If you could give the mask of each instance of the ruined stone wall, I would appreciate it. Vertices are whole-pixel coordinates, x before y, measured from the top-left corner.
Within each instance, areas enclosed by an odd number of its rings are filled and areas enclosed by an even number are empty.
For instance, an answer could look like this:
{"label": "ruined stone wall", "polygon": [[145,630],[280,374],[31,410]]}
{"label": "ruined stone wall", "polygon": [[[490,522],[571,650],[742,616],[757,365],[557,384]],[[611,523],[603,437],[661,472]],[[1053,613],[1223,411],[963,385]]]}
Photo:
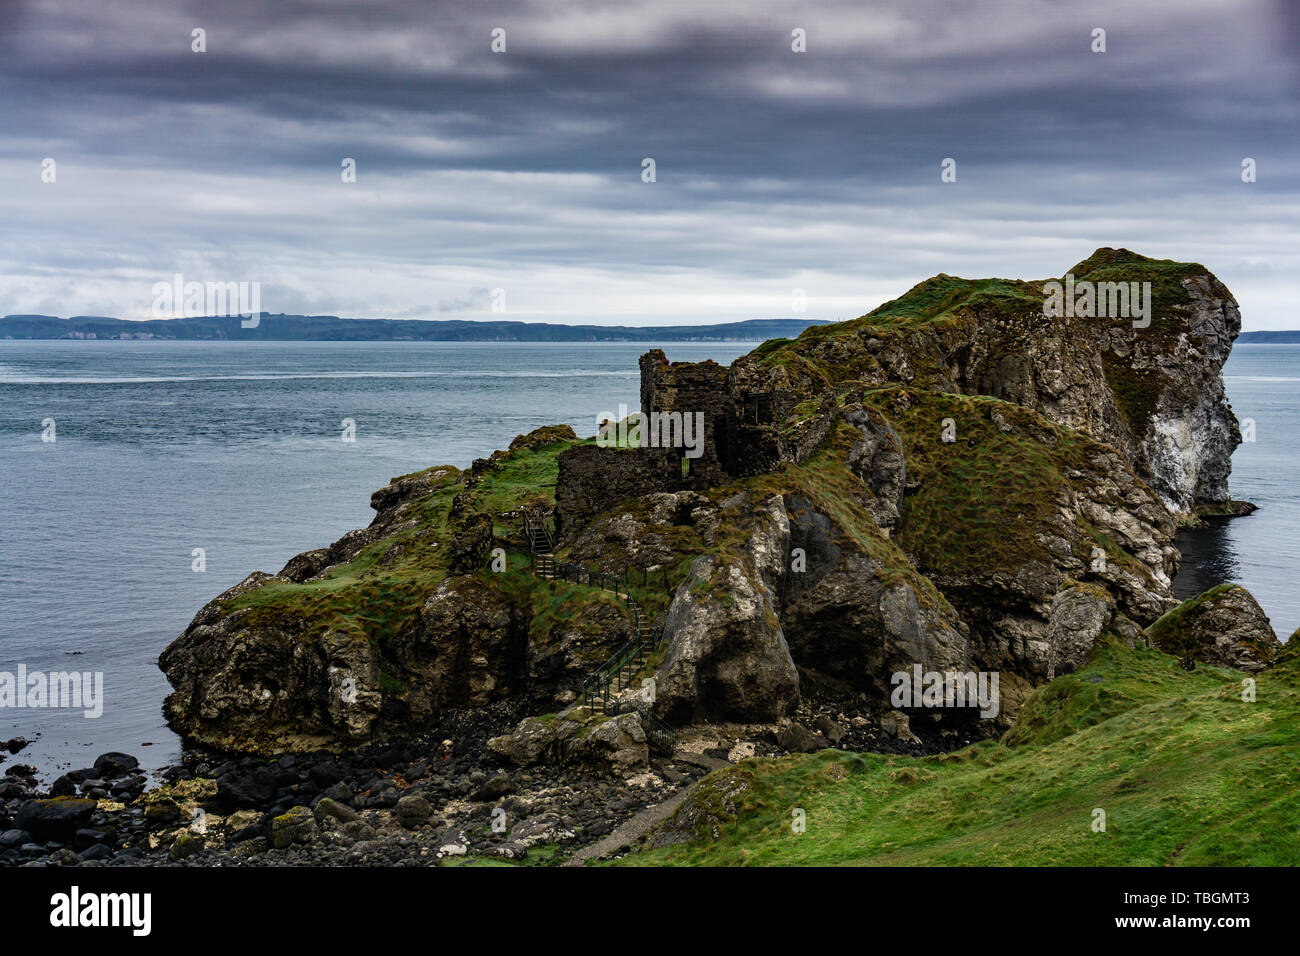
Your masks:
{"label": "ruined stone wall", "polygon": [[734,414],[728,384],[729,369],[712,361],[669,364],[662,350],[652,350],[640,358],[642,414],[678,412],[684,415],[703,414],[705,440],[702,455],[689,460],[690,477],[695,488],[719,483],[732,473],[726,465],[734,459]]}
{"label": "ruined stone wall", "polygon": [[740,357],[728,369],[711,362],[670,364],[661,350],[647,352],[641,359],[641,395],[643,412],[704,412],[706,439],[704,456],[691,462],[691,472],[707,484],[730,478],[770,472],[785,461],[803,461],[824,439],[834,418],[834,408],[816,407],[803,419],[790,420],[802,398],[780,381],[780,373],[747,356]]}
{"label": "ruined stone wall", "polygon": [[[705,489],[736,477],[770,472],[784,461],[803,461],[824,439],[835,416],[833,401],[814,406],[806,417],[789,419],[799,404],[797,395],[773,382],[773,371],[744,356],[727,368],[712,361],[669,363],[663,351],[655,349],[640,357],[642,416],[658,413],[702,414],[704,438],[700,456],[688,458],[685,447],[645,447],[625,449],[578,446],[560,455],[556,497],[557,532],[566,540],[600,512],[622,500],[655,492]],[[643,419],[642,430],[649,436],[651,423]]]}
{"label": "ruined stone wall", "polygon": [[556,490],[556,531],[561,540],[569,539],[596,515],[623,500],[661,491],[681,490],[688,482],[682,475],[681,452],[677,449],[649,448],[624,449],[592,445],[580,445],[563,452],[557,459],[559,469]]}

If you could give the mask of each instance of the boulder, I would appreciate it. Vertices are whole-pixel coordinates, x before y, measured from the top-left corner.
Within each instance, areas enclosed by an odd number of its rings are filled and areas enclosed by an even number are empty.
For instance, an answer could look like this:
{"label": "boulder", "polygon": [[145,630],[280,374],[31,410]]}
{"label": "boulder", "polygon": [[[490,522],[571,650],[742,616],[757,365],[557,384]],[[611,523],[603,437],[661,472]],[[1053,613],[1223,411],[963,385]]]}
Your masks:
{"label": "boulder", "polygon": [[648,765],[649,753],[647,739],[638,713],[628,713],[610,717],[598,718],[559,743],[565,764],[600,768],[622,775],[645,769]]}
{"label": "boulder", "polygon": [[98,803],[95,800],[62,796],[49,799],[29,801],[21,806],[15,818],[15,828],[31,833],[35,839],[45,841],[70,842],[74,837],[77,830],[87,827]]}
{"label": "boulder", "polygon": [[[648,767],[649,749],[640,716],[635,712],[611,716],[588,713],[585,708],[573,708],[555,718],[524,718],[513,733],[490,739],[487,744],[488,751],[521,767],[554,762],[560,765],[595,769],[623,776]],[[488,781],[479,792],[491,792],[505,785]]]}
{"label": "boulder", "polygon": [[315,842],[319,835],[319,829],[311,809],[305,806],[295,806],[272,820],[270,843],[276,849],[286,849],[295,844],[305,844]]}
{"label": "boulder", "polygon": [[204,848],[205,842],[203,837],[187,830],[177,836],[169,851],[169,858],[173,861],[181,861],[197,854]]}
{"label": "boulder", "polygon": [[831,743],[823,734],[813,731],[797,722],[793,722],[788,724],[779,731],[777,737],[777,743],[782,749],[792,753],[814,753],[830,747]]}
{"label": "boulder", "polygon": [[427,823],[433,812],[433,808],[425,797],[418,794],[408,794],[401,797],[397,802],[395,809],[395,815],[399,824],[406,829],[415,829]]}
{"label": "boulder", "polygon": [[888,739],[908,744],[917,744],[922,741],[911,731],[909,716],[901,711],[894,710],[883,715],[880,720],[880,728],[883,735]]}
{"label": "boulder", "polygon": [[1247,590],[1235,584],[1221,584],[1196,597],[1183,602],[1146,629],[1146,636],[1152,645],[1168,653],[1216,666],[1256,673],[1266,668],[1277,658],[1283,647],[1261,607]]}
{"label": "boulder", "polygon": [[139,767],[138,759],[128,754],[117,752],[109,752],[98,757],[93,766],[94,776],[108,781],[135,772]]}
{"label": "boulder", "polygon": [[758,507],[750,520],[751,530],[737,549],[720,556],[706,554],[694,559],[687,579],[677,588],[667,614],[664,635],[668,650],[656,675],[656,710],[670,722],[709,719],[761,722],[781,719],[798,699],[798,677],[778,615],[776,586],[783,576],[789,540],[789,523],[781,496],[771,496]]}
{"label": "boulder", "polygon": [[558,729],[554,720],[529,717],[522,720],[513,732],[487,740],[488,751],[521,767],[533,766],[546,760],[556,746]]}
{"label": "boulder", "polygon": [[509,775],[505,774],[497,774],[485,781],[473,794],[472,799],[481,802],[494,801],[513,792],[514,785]]}
{"label": "boulder", "polygon": [[321,798],[313,809],[313,814],[319,825],[325,825],[328,820],[333,819],[345,823],[359,819],[359,814],[354,809],[327,796]]}

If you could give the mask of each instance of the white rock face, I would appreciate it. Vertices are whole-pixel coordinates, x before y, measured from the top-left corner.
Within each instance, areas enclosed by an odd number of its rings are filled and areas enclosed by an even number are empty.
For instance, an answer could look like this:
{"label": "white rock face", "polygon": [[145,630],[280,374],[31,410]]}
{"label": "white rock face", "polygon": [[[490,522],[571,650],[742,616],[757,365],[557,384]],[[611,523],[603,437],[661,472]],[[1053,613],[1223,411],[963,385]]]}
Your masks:
{"label": "white rock face", "polygon": [[1188,513],[1200,505],[1225,503],[1230,499],[1228,484],[1232,454],[1241,441],[1238,423],[1225,396],[1221,370],[1241,326],[1238,304],[1221,284],[1204,275],[1183,280],[1192,302],[1187,324],[1200,342],[1196,343],[1181,335],[1168,366],[1181,372],[1179,384],[1163,391],[1146,436],[1138,436],[1146,459],[1146,479],[1173,513]]}
{"label": "white rock face", "polygon": [[1221,489],[1202,489],[1201,475],[1205,465],[1211,464],[1218,445],[1224,444],[1224,437],[1216,433],[1213,422],[1208,421],[1203,409],[1184,409],[1181,414],[1155,415],[1145,444],[1150,464],[1150,483],[1166,506],[1174,513],[1187,513],[1200,500],[1221,501],[1227,498],[1226,481]]}

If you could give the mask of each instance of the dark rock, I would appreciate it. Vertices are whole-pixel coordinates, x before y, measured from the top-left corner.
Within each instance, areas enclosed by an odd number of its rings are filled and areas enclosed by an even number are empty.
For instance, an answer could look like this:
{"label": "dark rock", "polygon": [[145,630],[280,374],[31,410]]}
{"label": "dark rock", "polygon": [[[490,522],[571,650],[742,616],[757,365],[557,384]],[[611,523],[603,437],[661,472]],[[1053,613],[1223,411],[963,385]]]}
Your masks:
{"label": "dark rock", "polygon": [[354,797],[353,789],[346,784],[340,781],[328,787],[323,793],[323,797],[330,799],[337,803],[350,806],[353,803]]}
{"label": "dark rock", "polygon": [[105,831],[92,829],[83,828],[76,831],[73,840],[73,848],[79,851],[83,850],[90,846],[100,843],[104,843],[109,840],[109,836]]}
{"label": "dark rock", "polygon": [[97,776],[106,779],[114,779],[135,771],[139,768],[139,762],[137,758],[128,754],[117,752],[109,752],[98,757],[94,763],[94,770]]}
{"label": "dark rock", "polygon": [[[344,771],[336,762],[328,761],[313,765],[308,772],[311,779],[319,786],[330,788],[342,781],[344,776]],[[325,794],[332,795],[331,791],[327,789]],[[335,795],[333,799],[339,799]]]}
{"label": "dark rock", "polygon": [[181,810],[179,806],[174,800],[163,798],[152,801],[145,811],[145,821],[150,828],[159,828],[172,826],[179,822],[181,817]]}
{"label": "dark rock", "polygon": [[475,793],[472,799],[480,802],[497,800],[513,791],[513,782],[507,774],[500,774],[484,782]]}
{"label": "dark rock", "polygon": [[397,801],[396,808],[396,814],[399,824],[408,829],[414,829],[426,823],[432,814],[433,810],[429,803],[424,797],[413,794],[408,794]]}
{"label": "dark rock", "polygon": [[316,805],[313,811],[316,820],[323,825],[327,819],[333,818],[343,822],[350,822],[359,818],[359,814],[349,806],[339,803],[328,797],[323,797]]}
{"label": "dark rock", "polygon": [[96,843],[80,851],[78,855],[80,860],[84,862],[101,861],[111,858],[113,854],[110,847],[101,843]]}
{"label": "dark rock", "polygon": [[813,753],[830,747],[830,741],[825,737],[808,729],[799,723],[792,722],[778,732],[778,745],[783,749],[793,753]]}
{"label": "dark rock", "polygon": [[233,833],[228,841],[232,844],[239,843],[263,837],[266,831],[266,827],[261,824],[255,824],[243,828]]}
{"label": "dark rock", "polygon": [[817,716],[814,725],[816,730],[833,745],[837,744],[845,737],[846,729],[825,715]]}
{"label": "dark rock", "polygon": [[225,813],[237,809],[251,809],[265,807],[274,799],[276,792],[273,782],[259,782],[246,778],[233,780],[218,780],[217,799]]}
{"label": "dark rock", "polygon": [[36,839],[55,840],[61,843],[70,842],[77,830],[86,827],[96,808],[96,801],[69,797],[56,797],[51,799],[29,801],[20,808],[16,818],[17,828],[31,833]]}

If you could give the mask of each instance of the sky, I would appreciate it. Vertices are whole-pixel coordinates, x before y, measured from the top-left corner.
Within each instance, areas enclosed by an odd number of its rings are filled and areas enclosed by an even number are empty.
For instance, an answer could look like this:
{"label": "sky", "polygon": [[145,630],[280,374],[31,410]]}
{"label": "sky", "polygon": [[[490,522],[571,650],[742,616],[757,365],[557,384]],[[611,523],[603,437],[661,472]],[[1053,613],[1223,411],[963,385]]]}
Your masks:
{"label": "sky", "polygon": [[[648,325],[797,317],[837,320],[860,315],[934,274],[1042,279],[1061,275],[1102,245],[1206,265],[1234,291],[1247,329],[1300,328],[1292,291],[1300,270],[1300,2],[1296,0],[945,0],[770,2],[763,0],[458,1],[116,0],[0,0],[0,312],[155,318],[155,282],[259,282],[263,311],[368,317],[482,319]],[[1242,182],[1245,158],[1255,160],[1256,182]],[[343,160],[355,160],[356,182],[344,182]],[[955,160],[955,181],[942,181],[943,160]],[[1094,52],[1094,30],[1105,30],[1105,52]],[[504,51],[493,51],[493,30],[504,30]]]}

